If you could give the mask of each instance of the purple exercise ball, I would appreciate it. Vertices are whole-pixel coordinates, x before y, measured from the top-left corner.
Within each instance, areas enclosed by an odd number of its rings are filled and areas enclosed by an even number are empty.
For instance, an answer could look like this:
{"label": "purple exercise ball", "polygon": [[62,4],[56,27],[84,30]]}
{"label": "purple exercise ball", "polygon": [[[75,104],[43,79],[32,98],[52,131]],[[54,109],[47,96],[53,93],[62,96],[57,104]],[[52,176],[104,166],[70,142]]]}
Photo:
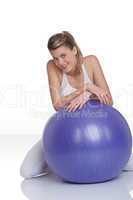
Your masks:
{"label": "purple exercise ball", "polygon": [[131,154],[132,146],[132,138],[130,129],[124,117],[115,109],[111,105],[102,104],[97,100],[89,100],[83,107],[82,109],[78,109],[74,112],[69,112],[64,109],[62,109],[54,114],[48,121],[45,126],[43,134],[43,145],[44,155],[47,162],[52,171],[59,177],[64,181],[76,183],[94,183],[107,181],[112,179],[118,177],[128,161]]}

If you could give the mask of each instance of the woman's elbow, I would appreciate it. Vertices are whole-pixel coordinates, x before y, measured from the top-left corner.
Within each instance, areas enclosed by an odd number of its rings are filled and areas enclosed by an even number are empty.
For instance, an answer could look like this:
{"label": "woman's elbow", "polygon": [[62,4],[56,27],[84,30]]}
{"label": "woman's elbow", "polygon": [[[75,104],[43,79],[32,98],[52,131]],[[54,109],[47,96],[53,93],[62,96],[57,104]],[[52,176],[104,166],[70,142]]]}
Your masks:
{"label": "woman's elbow", "polygon": [[57,102],[53,104],[53,106],[55,110],[55,111],[59,111],[62,107],[63,108],[62,102],[61,101],[57,101]]}
{"label": "woman's elbow", "polygon": [[58,111],[59,110],[59,106],[57,104],[53,104],[53,107],[55,111]]}
{"label": "woman's elbow", "polygon": [[60,110],[60,108],[56,106],[54,106],[54,109],[56,112]]}

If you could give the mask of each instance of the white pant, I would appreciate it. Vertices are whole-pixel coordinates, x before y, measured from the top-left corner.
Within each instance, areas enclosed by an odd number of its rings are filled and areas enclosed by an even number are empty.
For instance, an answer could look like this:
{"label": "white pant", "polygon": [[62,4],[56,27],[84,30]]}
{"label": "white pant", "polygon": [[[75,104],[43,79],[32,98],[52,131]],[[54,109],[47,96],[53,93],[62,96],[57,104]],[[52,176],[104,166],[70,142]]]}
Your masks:
{"label": "white pant", "polygon": [[[47,162],[45,160],[45,153],[43,151],[42,146],[42,142],[40,139],[31,149],[27,154],[21,166],[20,171],[20,175],[25,178],[30,178],[39,176],[48,174],[50,172],[50,168],[48,166]],[[133,171],[133,153],[130,158],[123,171]]]}
{"label": "white pant", "polygon": [[30,178],[42,175],[45,175],[49,173],[50,172],[50,168],[49,170],[46,160],[45,162],[45,157],[42,146],[42,142],[40,139],[28,152],[22,163],[20,170],[20,175],[25,178]]}

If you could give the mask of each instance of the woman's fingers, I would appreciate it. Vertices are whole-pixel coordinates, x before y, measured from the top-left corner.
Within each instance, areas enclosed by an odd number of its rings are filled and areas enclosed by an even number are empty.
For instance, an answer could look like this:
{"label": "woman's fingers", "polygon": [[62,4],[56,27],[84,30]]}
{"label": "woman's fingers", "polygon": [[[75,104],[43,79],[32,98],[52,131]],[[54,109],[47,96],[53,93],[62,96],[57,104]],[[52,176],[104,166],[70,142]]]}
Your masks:
{"label": "woman's fingers", "polygon": [[81,104],[77,104],[73,109],[72,111],[74,112],[79,106]]}
{"label": "woman's fingers", "polygon": [[81,99],[78,101],[72,102],[67,106],[66,110],[70,112],[73,111],[75,111],[78,107],[83,106],[81,105],[85,103],[85,100]]}
{"label": "woman's fingers", "polygon": [[[73,111],[74,111],[79,107],[80,110],[86,102],[90,99],[90,93],[88,97],[88,93],[83,93],[83,94],[72,100],[68,106],[67,105],[66,110],[70,112]],[[101,103],[108,104],[109,104],[109,98],[107,94],[103,92],[97,92],[97,94],[94,94],[97,96]]]}
{"label": "woman's fingers", "polygon": [[100,101],[100,103],[104,103],[103,99],[101,95],[97,95],[97,96]]}
{"label": "woman's fingers", "polygon": [[107,92],[104,96],[104,97],[106,104],[110,105],[111,101],[111,100]]}
{"label": "woman's fingers", "polygon": [[72,108],[72,104],[70,104],[66,107],[66,111],[70,111]]}
{"label": "woman's fingers", "polygon": [[106,96],[107,100],[107,104],[110,105],[110,99],[108,95],[108,93]]}
{"label": "woman's fingers", "polygon": [[110,94],[107,94],[109,100],[109,104],[112,105],[112,98]]}
{"label": "woman's fingers", "polygon": [[77,110],[75,109],[80,105],[77,103],[71,103],[67,106],[66,110],[70,112],[73,111]]}
{"label": "woman's fingers", "polygon": [[100,102],[106,104],[110,104],[110,99],[108,95],[109,94],[101,94],[99,95],[98,93],[97,97],[99,98]]}
{"label": "woman's fingers", "polygon": [[106,104],[108,104],[108,100],[106,96],[106,94],[102,94],[103,103]]}
{"label": "woman's fingers", "polygon": [[84,106],[85,102],[84,102],[80,104],[79,109],[80,109]]}

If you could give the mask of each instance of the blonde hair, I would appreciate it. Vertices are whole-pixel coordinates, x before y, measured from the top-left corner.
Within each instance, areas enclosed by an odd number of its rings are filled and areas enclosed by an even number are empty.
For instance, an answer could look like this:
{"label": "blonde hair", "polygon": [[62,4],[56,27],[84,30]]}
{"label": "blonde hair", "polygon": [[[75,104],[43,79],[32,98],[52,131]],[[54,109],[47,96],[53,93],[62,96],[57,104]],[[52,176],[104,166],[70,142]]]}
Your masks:
{"label": "blonde hair", "polygon": [[77,51],[77,55],[76,55],[77,57],[78,65],[81,65],[81,61],[82,53],[73,36],[67,31],[62,31],[61,33],[57,33],[53,35],[49,38],[47,46],[49,50],[50,52],[50,50],[54,50],[61,46],[64,46],[70,48],[72,51],[73,47],[76,47]]}

